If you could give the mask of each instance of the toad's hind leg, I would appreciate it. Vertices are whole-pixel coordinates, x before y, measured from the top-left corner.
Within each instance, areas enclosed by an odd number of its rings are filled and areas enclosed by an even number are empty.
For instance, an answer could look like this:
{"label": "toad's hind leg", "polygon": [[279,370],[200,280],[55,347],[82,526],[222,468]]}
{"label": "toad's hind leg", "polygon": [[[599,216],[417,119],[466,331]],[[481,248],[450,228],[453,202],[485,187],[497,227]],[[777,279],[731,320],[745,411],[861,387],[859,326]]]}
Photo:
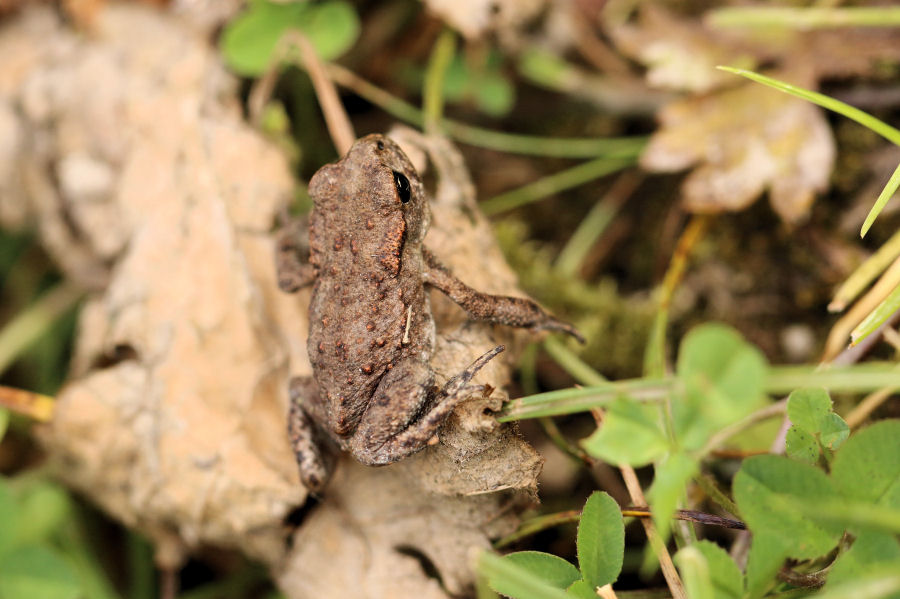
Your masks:
{"label": "toad's hind leg", "polygon": [[[434,436],[442,424],[459,402],[475,389],[468,384],[478,371],[505,348],[501,345],[485,353],[464,370],[449,380],[439,392],[431,386],[431,372],[428,364],[416,363],[408,365],[405,372],[396,365],[379,387],[356,432],[349,442],[349,448],[360,462],[370,465],[382,465],[395,462],[424,448]],[[410,376],[409,368],[423,370],[426,378]],[[409,388],[414,380],[426,380],[427,384],[418,384],[417,388]]]}
{"label": "toad's hind leg", "polygon": [[323,409],[315,381],[310,377],[296,377],[290,380],[290,405],[288,419],[288,431],[290,443],[298,464],[302,483],[312,492],[322,491],[330,476],[335,462],[335,453],[329,450],[329,441],[325,436],[317,422],[324,422],[322,413]]}

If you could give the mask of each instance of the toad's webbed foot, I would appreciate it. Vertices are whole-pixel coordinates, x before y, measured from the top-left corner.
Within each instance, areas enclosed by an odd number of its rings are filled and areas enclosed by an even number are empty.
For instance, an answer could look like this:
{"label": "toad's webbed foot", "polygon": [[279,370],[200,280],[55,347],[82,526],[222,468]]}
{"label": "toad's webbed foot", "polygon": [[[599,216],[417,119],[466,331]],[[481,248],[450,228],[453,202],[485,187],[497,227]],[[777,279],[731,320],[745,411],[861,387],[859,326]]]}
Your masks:
{"label": "toad's webbed foot", "polygon": [[475,320],[484,320],[512,326],[540,330],[551,330],[563,332],[573,336],[581,343],[585,341],[582,335],[570,324],[560,320],[547,313],[535,302],[526,298],[492,295],[480,292],[470,287],[458,279],[427,249],[423,248],[422,252],[426,267],[425,274],[425,282],[440,290],[461,307]]}

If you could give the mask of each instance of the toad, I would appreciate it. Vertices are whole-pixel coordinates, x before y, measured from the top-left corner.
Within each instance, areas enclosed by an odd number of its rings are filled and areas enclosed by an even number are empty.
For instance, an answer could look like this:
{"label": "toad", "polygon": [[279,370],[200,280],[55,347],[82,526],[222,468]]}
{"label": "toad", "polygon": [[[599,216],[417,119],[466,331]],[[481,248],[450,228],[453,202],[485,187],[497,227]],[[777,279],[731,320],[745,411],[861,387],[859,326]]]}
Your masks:
{"label": "toad", "polygon": [[[313,372],[312,377],[295,377],[290,384],[289,438],[297,459],[303,484],[312,491],[320,491],[328,480],[334,455],[327,447],[330,439],[364,465],[382,465],[395,462],[426,447],[458,402],[483,388],[468,384],[482,367],[505,348],[496,346],[441,386],[437,386],[430,362],[435,344],[435,328],[426,287],[437,288],[465,310],[471,318],[536,330],[557,330],[581,338],[572,326],[553,317],[529,299],[484,294],[459,281],[423,244],[431,215],[422,181],[399,145],[377,133],[358,140],[339,162],[322,167],[310,180],[309,191],[314,203],[306,242],[303,231],[287,229],[278,242],[276,261],[280,288],[289,293],[314,284],[309,311],[310,328],[307,346]],[[308,260],[303,259],[308,242]]]}

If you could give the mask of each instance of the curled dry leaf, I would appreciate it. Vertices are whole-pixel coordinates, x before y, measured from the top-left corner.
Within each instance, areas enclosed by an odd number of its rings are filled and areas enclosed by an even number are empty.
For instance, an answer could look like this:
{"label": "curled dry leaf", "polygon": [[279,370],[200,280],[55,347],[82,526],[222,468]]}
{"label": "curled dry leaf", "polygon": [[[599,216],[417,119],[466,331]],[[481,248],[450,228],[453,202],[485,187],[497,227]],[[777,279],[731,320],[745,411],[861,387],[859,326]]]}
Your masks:
{"label": "curled dry leaf", "polygon": [[477,38],[489,32],[497,32],[501,34],[518,28],[537,15],[546,4],[546,0],[424,0],[428,8],[448,24],[468,38]]}
{"label": "curled dry leaf", "polygon": [[635,25],[625,24],[612,27],[610,33],[618,48],[625,54],[639,61],[647,67],[646,77],[647,83],[654,87],[695,92],[705,92],[729,81],[733,81],[733,77],[715,68],[718,64],[726,64],[743,68],[752,68],[756,63],[757,58],[751,47],[737,38],[722,32],[711,31],[698,20],[681,19],[657,4],[643,4],[638,21]]}
{"label": "curled dry leaf", "polygon": [[661,125],[641,157],[641,165],[650,171],[672,172],[700,164],[686,179],[682,188],[684,205],[688,210],[705,213],[742,210],[768,188],[773,209],[788,223],[796,223],[806,217],[815,194],[826,188],[835,157],[834,140],[821,110],[809,103],[752,83],[710,95],[685,99],[666,106],[659,115]]}
{"label": "curled dry leaf", "polygon": [[[509,426],[500,426],[487,412],[498,407],[497,398],[473,399],[456,411],[436,444],[411,459],[377,470],[343,460],[321,506],[300,525],[290,549],[285,517],[305,500],[285,430],[288,377],[311,372],[305,350],[308,293],[293,296],[279,292],[275,281],[272,224],[293,190],[287,160],[242,120],[235,81],[225,73],[206,39],[171,15],[134,4],[109,4],[97,13],[91,37],[72,32],[48,7],[33,7],[3,24],[0,36],[0,112],[0,216],[7,225],[35,222],[44,244],[69,277],[94,290],[81,315],[70,382],[59,393],[55,418],[40,436],[59,475],[110,514],[154,539],[160,563],[174,568],[187,550],[202,544],[238,549],[270,566],[288,597],[305,597],[308,589],[327,589],[328,596],[447,596],[472,585],[467,549],[512,530],[523,502],[532,501],[542,460]],[[435,158],[438,142],[418,141],[432,154],[441,182],[428,244],[466,282],[491,292],[514,293],[514,280],[474,203],[465,170],[445,176],[445,164],[461,163],[451,147]],[[439,332],[434,363],[439,378],[457,372],[485,349],[504,342],[510,349],[479,373],[479,381],[498,388],[506,381],[519,332],[467,322],[458,307],[440,300],[433,306]],[[415,556],[428,556],[444,583],[441,587],[422,570]]]}

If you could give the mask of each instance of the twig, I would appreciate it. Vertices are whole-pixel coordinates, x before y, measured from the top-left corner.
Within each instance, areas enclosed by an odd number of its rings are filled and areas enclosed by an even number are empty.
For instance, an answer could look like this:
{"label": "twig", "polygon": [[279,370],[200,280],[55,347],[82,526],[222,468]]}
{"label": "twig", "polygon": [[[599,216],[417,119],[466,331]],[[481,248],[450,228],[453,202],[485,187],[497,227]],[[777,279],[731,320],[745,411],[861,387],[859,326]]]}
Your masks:
{"label": "twig", "polygon": [[301,53],[301,57],[315,89],[331,137],[339,154],[343,155],[349,150],[356,138],[352,125],[340,100],[333,82],[329,76],[307,37],[297,32],[293,32],[290,39],[297,45]]}
{"label": "twig", "polygon": [[[652,549],[660,564],[661,570],[674,599],[688,599],[685,590],[668,550],[656,530],[652,519],[642,518],[641,521]],[[620,465],[619,468],[621,472],[632,502],[636,505],[648,505],[634,469],[628,465]],[[601,410],[596,409],[591,411],[599,427],[602,423],[603,415]]]}
{"label": "twig", "polygon": [[54,412],[55,398],[33,392],[0,385],[0,406],[40,422],[47,422],[51,420]]}
{"label": "twig", "polygon": [[[687,599],[686,592],[669,553],[665,545],[656,530],[652,519],[642,518],[641,521],[651,546],[660,564],[661,570],[674,599]],[[627,465],[621,465],[619,467],[632,500],[635,504],[643,505],[647,503],[636,474],[633,468]]]}
{"label": "twig", "polygon": [[860,403],[847,414],[845,420],[850,428],[854,429],[858,427],[880,406],[889,398],[897,392],[899,388],[893,387],[888,387],[874,392],[865,397]]}

